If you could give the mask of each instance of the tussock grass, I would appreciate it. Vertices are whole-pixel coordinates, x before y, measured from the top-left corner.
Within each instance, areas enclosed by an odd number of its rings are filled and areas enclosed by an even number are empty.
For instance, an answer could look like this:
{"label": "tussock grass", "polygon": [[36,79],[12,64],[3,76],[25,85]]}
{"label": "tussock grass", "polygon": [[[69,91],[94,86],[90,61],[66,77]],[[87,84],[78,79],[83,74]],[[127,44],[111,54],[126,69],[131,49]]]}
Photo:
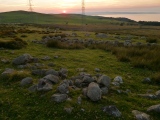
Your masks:
{"label": "tussock grass", "polygon": [[17,38],[11,39],[13,40],[8,40],[0,41],[0,47],[11,49],[20,49],[26,47],[27,43],[28,42],[26,42],[21,39],[16,37]]}
{"label": "tussock grass", "polygon": [[160,70],[160,55],[159,57],[160,46],[139,46],[135,47],[117,47],[111,48],[112,53],[115,54],[119,61],[125,62],[129,62],[130,61],[133,65],[134,66],[140,68],[147,68],[151,70]]}

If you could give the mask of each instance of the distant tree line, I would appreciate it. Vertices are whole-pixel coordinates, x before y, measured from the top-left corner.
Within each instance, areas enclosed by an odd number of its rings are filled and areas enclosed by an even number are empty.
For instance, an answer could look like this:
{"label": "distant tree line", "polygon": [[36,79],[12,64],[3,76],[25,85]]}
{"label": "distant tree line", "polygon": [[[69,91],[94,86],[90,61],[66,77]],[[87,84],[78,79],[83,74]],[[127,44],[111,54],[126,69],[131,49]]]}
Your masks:
{"label": "distant tree line", "polygon": [[160,26],[160,22],[152,21],[139,21],[138,23],[142,25],[157,26]]}

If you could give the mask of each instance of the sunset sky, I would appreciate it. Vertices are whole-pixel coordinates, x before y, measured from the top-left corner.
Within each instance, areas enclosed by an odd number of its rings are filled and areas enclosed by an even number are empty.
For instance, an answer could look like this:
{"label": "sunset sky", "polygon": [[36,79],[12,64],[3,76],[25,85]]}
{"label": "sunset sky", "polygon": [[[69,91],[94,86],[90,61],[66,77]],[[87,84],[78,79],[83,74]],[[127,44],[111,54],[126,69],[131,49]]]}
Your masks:
{"label": "sunset sky", "polygon": [[[160,12],[160,0],[85,0],[86,13],[89,12],[115,12],[119,11],[132,12]],[[64,10],[69,13],[81,13],[81,0],[32,0],[33,8],[35,12],[50,13],[62,13]],[[0,12],[10,11],[21,10],[26,10],[26,11],[30,8],[28,7],[29,3],[28,0],[0,0]]]}

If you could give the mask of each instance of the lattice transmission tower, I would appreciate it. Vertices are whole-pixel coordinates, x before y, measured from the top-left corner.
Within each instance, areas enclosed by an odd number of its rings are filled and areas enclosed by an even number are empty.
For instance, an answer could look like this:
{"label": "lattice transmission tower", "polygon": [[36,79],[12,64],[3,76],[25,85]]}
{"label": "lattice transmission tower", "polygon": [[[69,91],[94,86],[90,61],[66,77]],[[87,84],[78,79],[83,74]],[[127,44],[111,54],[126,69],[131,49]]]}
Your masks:
{"label": "lattice transmission tower", "polygon": [[33,12],[32,4],[32,0],[29,0],[29,11],[32,12]]}
{"label": "lattice transmission tower", "polygon": [[85,0],[82,0],[82,27],[84,25],[85,21]]}

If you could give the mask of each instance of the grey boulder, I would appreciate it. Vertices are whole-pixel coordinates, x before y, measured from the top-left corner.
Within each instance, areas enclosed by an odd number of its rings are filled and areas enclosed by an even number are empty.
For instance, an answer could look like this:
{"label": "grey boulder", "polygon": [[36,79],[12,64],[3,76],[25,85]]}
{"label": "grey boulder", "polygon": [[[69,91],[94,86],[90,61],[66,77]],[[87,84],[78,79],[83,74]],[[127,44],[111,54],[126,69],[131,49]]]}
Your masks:
{"label": "grey boulder", "polygon": [[90,83],[88,87],[87,96],[93,101],[97,101],[101,99],[101,97],[102,93],[100,88],[99,87],[97,83],[91,82],[93,83]]}
{"label": "grey boulder", "polygon": [[24,54],[14,59],[12,62],[14,65],[22,65],[33,61],[33,57],[29,54]]}

